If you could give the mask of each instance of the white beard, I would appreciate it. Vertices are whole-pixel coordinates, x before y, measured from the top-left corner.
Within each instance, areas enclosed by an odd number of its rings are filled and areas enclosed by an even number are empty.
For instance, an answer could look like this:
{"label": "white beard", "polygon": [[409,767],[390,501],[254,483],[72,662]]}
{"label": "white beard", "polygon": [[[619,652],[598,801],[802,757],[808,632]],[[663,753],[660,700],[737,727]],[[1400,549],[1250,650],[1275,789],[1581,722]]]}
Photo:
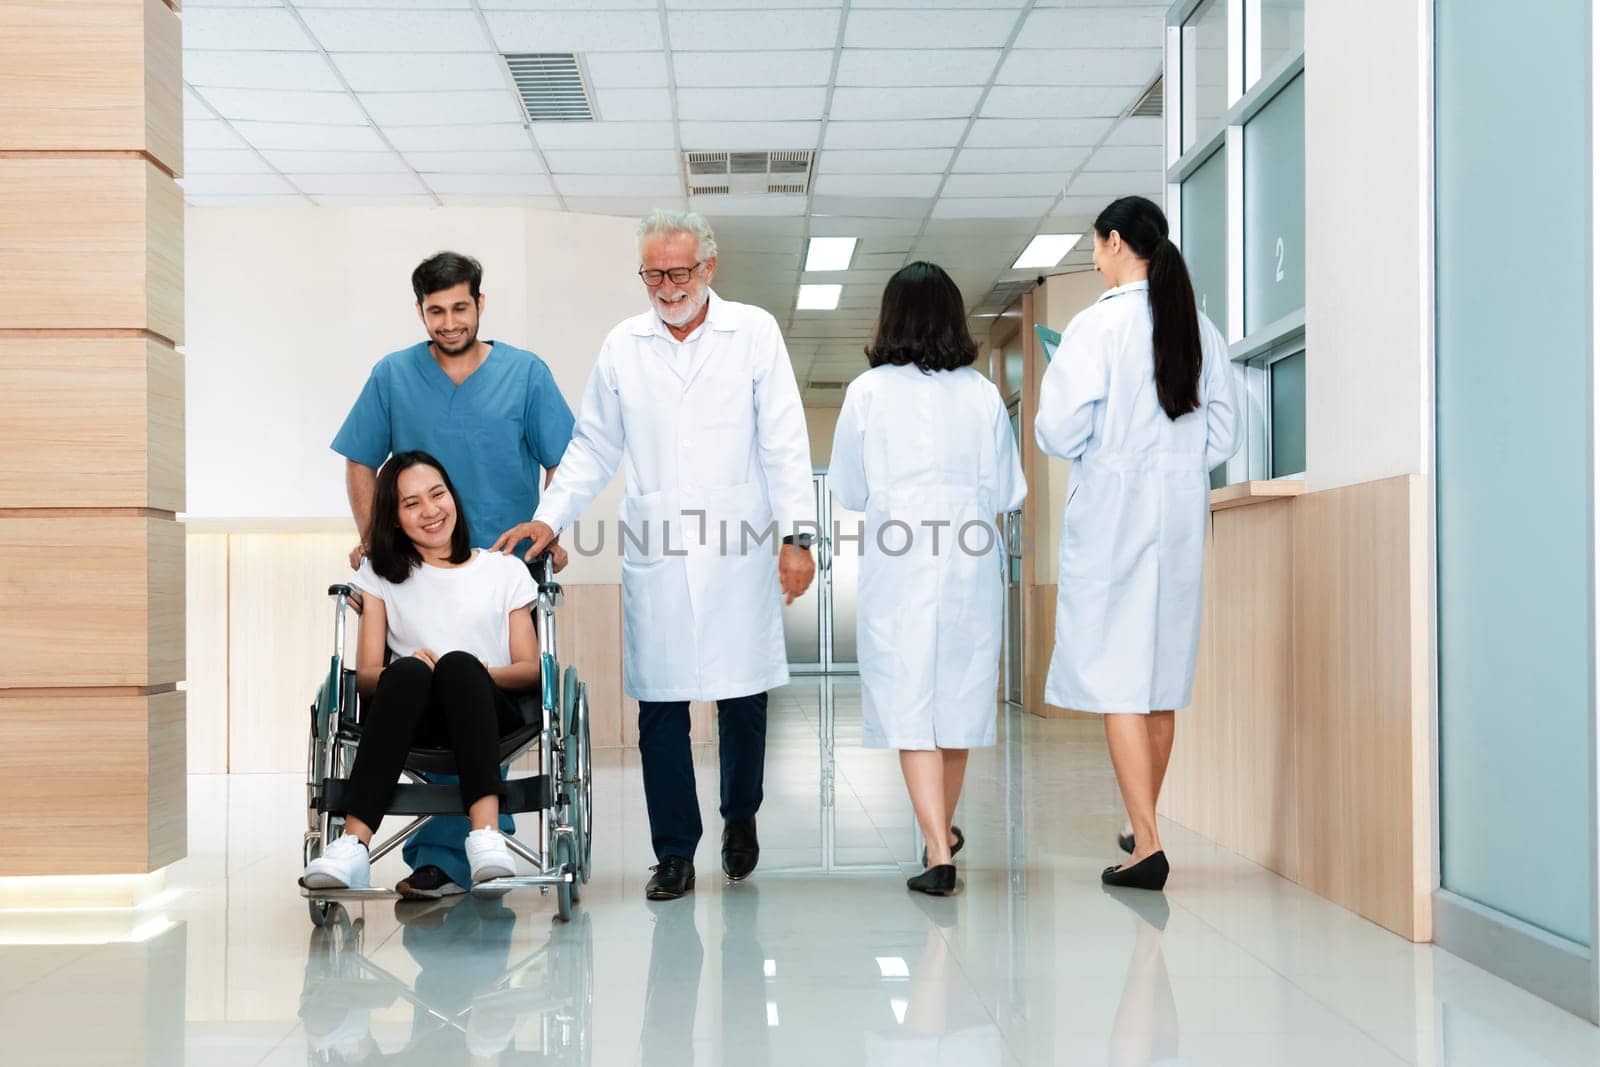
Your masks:
{"label": "white beard", "polygon": [[672,327],[681,327],[693,319],[707,304],[709,293],[705,288],[670,307],[671,312],[658,301],[653,301],[656,312],[663,322]]}

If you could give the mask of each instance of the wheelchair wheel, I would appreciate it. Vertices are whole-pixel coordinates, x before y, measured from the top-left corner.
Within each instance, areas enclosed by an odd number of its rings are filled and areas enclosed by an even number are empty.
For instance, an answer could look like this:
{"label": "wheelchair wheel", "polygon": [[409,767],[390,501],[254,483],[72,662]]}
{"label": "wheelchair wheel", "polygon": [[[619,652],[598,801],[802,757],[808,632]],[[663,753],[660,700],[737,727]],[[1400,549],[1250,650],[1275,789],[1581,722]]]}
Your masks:
{"label": "wheelchair wheel", "polygon": [[[571,922],[574,899],[574,882],[562,882],[557,885],[556,890],[558,919],[563,922]],[[572,841],[569,835],[560,835],[556,840],[554,852],[557,870],[563,872],[574,869]]]}
{"label": "wheelchair wheel", "polygon": [[573,739],[577,750],[575,792],[577,801],[574,811],[574,823],[577,833],[577,861],[582,882],[587,883],[590,877],[593,821],[593,808],[592,797],[593,787],[590,712],[586,683],[581,685],[576,707]]}

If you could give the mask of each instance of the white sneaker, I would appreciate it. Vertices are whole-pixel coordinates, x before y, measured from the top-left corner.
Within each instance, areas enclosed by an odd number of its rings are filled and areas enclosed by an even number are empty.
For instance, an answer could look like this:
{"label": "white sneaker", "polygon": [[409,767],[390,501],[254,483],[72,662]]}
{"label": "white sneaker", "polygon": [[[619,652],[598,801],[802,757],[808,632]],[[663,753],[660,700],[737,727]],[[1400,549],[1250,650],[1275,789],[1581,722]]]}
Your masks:
{"label": "white sneaker", "polygon": [[301,886],[312,889],[332,889],[341,888],[362,889],[370,887],[370,861],[367,847],[352,835],[338,837],[322,855],[308,864],[300,881]]}
{"label": "white sneaker", "polygon": [[466,841],[466,852],[471,869],[472,881],[476,884],[499,878],[510,877],[515,874],[515,864],[513,856],[500,831],[494,828],[483,828],[470,832]]}

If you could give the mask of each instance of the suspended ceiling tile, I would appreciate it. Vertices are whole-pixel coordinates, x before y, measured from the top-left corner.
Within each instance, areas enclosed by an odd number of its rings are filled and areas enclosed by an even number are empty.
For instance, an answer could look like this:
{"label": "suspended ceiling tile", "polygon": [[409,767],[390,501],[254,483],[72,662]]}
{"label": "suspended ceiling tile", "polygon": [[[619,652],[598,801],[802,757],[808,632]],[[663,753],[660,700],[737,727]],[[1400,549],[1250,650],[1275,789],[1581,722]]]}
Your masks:
{"label": "suspended ceiling tile", "polygon": [[677,145],[673,124],[669,122],[551,122],[533,123],[534,136],[542,149],[616,150],[645,149],[672,149]]}
{"label": "suspended ceiling tile", "polygon": [[261,154],[276,169],[285,173],[384,173],[403,172],[407,170],[406,162],[393,152],[301,151],[268,149]]}
{"label": "suspended ceiling tile", "polygon": [[301,4],[297,10],[321,46],[329,52],[460,52],[491,51],[493,46],[476,14],[470,11],[338,10],[311,7]]}
{"label": "suspended ceiling tile", "polygon": [[995,86],[985,100],[981,115],[985,118],[1029,118],[1090,117],[1117,118],[1132,107],[1143,93],[1143,86]]}
{"label": "suspended ceiling tile", "polygon": [[672,98],[664,92],[651,89],[604,89],[594,91],[596,110],[600,119],[610,121],[670,121],[672,117]]}
{"label": "suspended ceiling tile", "polygon": [[185,120],[184,125],[183,142],[186,150],[193,149],[221,149],[245,147],[245,142],[231,127],[227,122],[216,119],[204,119],[200,120]]}
{"label": "suspended ceiling tile", "polygon": [[1002,174],[1018,172],[1038,172],[1053,171],[1065,175],[1080,167],[1090,158],[1091,150],[1085,147],[1064,147],[1057,148],[965,148],[957,156],[952,167],[953,172],[959,174]]}
{"label": "suspended ceiling tile", "polygon": [[852,49],[842,51],[836,82],[838,86],[879,87],[973,85],[986,85],[1002,53],[999,49],[940,48],[936,49]]}
{"label": "suspended ceiling tile", "polygon": [[420,179],[408,172],[385,174],[293,174],[285,175],[299,188],[310,196],[334,195],[359,196],[419,195],[428,193]]}
{"label": "suspended ceiling tile", "polygon": [[663,196],[681,197],[683,192],[682,179],[675,175],[616,175],[560,174],[553,177],[559,192],[564,195],[578,197],[629,197],[633,198]]}
{"label": "suspended ceiling tile", "polygon": [[295,123],[238,121],[232,125],[252,145],[260,149],[384,151],[390,150],[375,128],[368,125],[322,125]]}
{"label": "suspended ceiling tile", "polygon": [[1105,86],[1148,85],[1161,72],[1162,52],[1159,47],[1140,49],[1102,49],[1081,47],[1068,49],[1046,48],[1017,48],[1010,52],[1000,69],[996,82],[1001,85],[1072,86]]}
{"label": "suspended ceiling tile", "polygon": [[824,88],[792,88],[680,89],[678,93],[679,117],[681,121],[815,121],[822,117],[827,93]]}
{"label": "suspended ceiling tile", "polygon": [[210,175],[198,174],[184,176],[179,183],[184,189],[186,195],[244,195],[267,194],[293,194],[296,188],[277,175],[269,174],[227,175]]}
{"label": "suspended ceiling tile", "polygon": [[804,216],[806,208],[806,198],[801,196],[767,195],[729,195],[725,196],[695,196],[690,198],[692,209],[708,215],[741,216]]}
{"label": "suspended ceiling tile", "polygon": [[837,150],[823,150],[818,156],[813,170],[818,174],[884,173],[925,174],[942,174],[949,166],[953,153],[947,148],[929,149]]}
{"label": "suspended ceiling tile", "polygon": [[836,45],[840,12],[835,9],[790,10],[772,10],[673,11],[668,13],[668,27],[673,45],[702,50],[742,51],[832,49]]}
{"label": "suspended ceiling tile", "polygon": [[424,179],[431,188],[442,196],[489,195],[543,196],[554,194],[553,186],[547,176],[534,174],[488,173],[484,174],[427,174]]}
{"label": "suspended ceiling tile", "polygon": [[979,118],[974,124],[964,147],[1042,147],[1093,146],[1099,143],[1113,125],[1113,120],[1105,118],[1008,119],[1004,118]]}
{"label": "suspended ceiling tile", "polygon": [[582,150],[546,150],[545,156],[552,173],[630,174],[677,174],[681,166],[680,156],[675,151],[641,149],[635,150],[594,151]]}
{"label": "suspended ceiling tile", "polygon": [[187,49],[183,52],[183,81],[201,88],[274,89],[343,92],[344,88],[324,57],[316,52]]}
{"label": "suspended ceiling tile", "polygon": [[934,205],[933,216],[937,218],[1010,218],[1015,219],[1038,218],[1050,209],[1054,201],[1054,197],[1009,197],[995,198],[973,197],[943,197]]}
{"label": "suspended ceiling tile", "polygon": [[1106,140],[1106,145],[1119,146],[1164,146],[1164,126],[1163,119],[1156,117],[1137,116],[1124,118],[1116,126]]}
{"label": "suspended ceiling tile", "polygon": [[784,86],[827,86],[833,65],[832,50],[737,52],[688,52],[675,50],[672,58],[679,89],[692,88],[779,87]]}
{"label": "suspended ceiling tile", "polygon": [[953,87],[861,88],[842,87],[835,89],[829,110],[830,119],[843,121],[870,120],[968,119],[983,92],[980,86],[958,86]]}
{"label": "suspended ceiling tile", "polygon": [[951,174],[942,192],[946,196],[1058,196],[1065,187],[1065,175],[1059,172],[982,174]]}
{"label": "suspended ceiling tile", "polygon": [[490,52],[468,53],[335,53],[329,57],[355,92],[494,90],[509,90],[508,75],[498,57]]}
{"label": "suspended ceiling tile", "polygon": [[413,151],[405,153],[405,161],[418,171],[428,175],[447,173],[482,174],[506,173],[529,174],[544,173],[544,168],[535,152],[529,146],[520,151]]}
{"label": "suspended ceiling tile", "polygon": [[918,197],[924,202],[938,192],[942,174],[844,174],[817,176],[812,186],[817,196],[882,197]]}
{"label": "suspended ceiling tile", "polygon": [[244,174],[271,173],[272,169],[257,153],[245,148],[223,149],[199,149],[186,146],[184,154],[184,175],[219,174]]}
{"label": "suspended ceiling tile", "polygon": [[366,122],[366,117],[350,94],[342,92],[300,92],[292,91],[209,88],[197,91],[222,117],[231,121],[250,121],[296,123],[311,125],[357,125]]}
{"label": "suspended ceiling tile", "polygon": [[199,8],[183,11],[183,48],[201,50],[210,49],[223,50],[246,49],[261,51],[314,51],[316,46],[292,14],[280,7],[270,8]]}
{"label": "suspended ceiling tile", "polygon": [[660,51],[650,52],[592,52],[583,56],[583,63],[588,73],[591,85],[598,89],[657,89],[665,94],[669,81],[666,56]]}
{"label": "suspended ceiling tile", "polygon": [[580,213],[642,218],[657,209],[684,209],[687,201],[681,197],[575,197],[568,195],[566,199],[569,210]]}
{"label": "suspended ceiling tile", "polygon": [[963,10],[941,10],[923,11],[909,18],[904,11],[852,9],[846,29],[845,44],[847,48],[941,48],[958,41],[972,48],[998,47],[1004,45],[1010,36],[1016,20],[1015,14],[1007,11]]}
{"label": "suspended ceiling tile", "polygon": [[890,121],[833,121],[828,124],[822,146],[827,149],[951,148],[958,144],[968,125],[967,118],[894,122]]}
{"label": "suspended ceiling tile", "polygon": [[519,122],[514,123],[458,125],[454,124],[386,127],[384,133],[398,150],[405,151],[509,151],[527,149],[532,143],[525,127]]}
{"label": "suspended ceiling tile", "polygon": [[443,125],[454,123],[510,123],[522,118],[521,108],[511,90],[494,91],[367,93],[360,94],[360,101],[378,125],[384,127]]}
{"label": "suspended ceiling tile", "polygon": [[1073,196],[1102,195],[1115,197],[1134,194],[1151,196],[1161,191],[1165,181],[1158,172],[1097,172],[1083,171],[1075,177],[1068,192]]}
{"label": "suspended ceiling tile", "polygon": [[1084,42],[1100,48],[1140,48],[1161,49],[1165,31],[1165,16],[1162,8],[1101,6],[1090,8],[1036,8],[1028,18],[1018,42],[1038,43],[1049,48],[1048,42]]}
{"label": "suspended ceiling tile", "polygon": [[589,53],[611,51],[631,52],[658,51],[663,48],[660,19],[629,11],[520,11],[486,10],[485,15],[498,50],[504,52],[564,52]]}
{"label": "suspended ceiling tile", "polygon": [[1096,150],[1086,163],[1085,169],[1092,171],[1145,171],[1159,175],[1164,174],[1164,150],[1161,146],[1133,147],[1113,146],[1107,145]]}
{"label": "suspended ceiling tile", "polygon": [[815,148],[821,131],[821,122],[680,122],[682,148],[687,151],[715,151],[810,150]]}

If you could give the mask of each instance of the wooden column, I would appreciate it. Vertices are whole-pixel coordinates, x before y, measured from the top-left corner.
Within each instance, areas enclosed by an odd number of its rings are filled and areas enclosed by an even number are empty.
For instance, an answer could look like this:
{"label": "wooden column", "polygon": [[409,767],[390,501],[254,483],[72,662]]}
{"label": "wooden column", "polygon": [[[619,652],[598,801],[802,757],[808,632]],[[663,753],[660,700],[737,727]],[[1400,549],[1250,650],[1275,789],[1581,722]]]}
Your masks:
{"label": "wooden column", "polygon": [[165,0],[13,0],[0,6],[0,277],[6,280],[8,310],[0,325],[0,679],[0,875],[142,873],[167,865],[185,855],[185,695],[177,690],[185,660],[185,542],[175,514],[184,508],[183,251],[181,48],[179,16]]}

